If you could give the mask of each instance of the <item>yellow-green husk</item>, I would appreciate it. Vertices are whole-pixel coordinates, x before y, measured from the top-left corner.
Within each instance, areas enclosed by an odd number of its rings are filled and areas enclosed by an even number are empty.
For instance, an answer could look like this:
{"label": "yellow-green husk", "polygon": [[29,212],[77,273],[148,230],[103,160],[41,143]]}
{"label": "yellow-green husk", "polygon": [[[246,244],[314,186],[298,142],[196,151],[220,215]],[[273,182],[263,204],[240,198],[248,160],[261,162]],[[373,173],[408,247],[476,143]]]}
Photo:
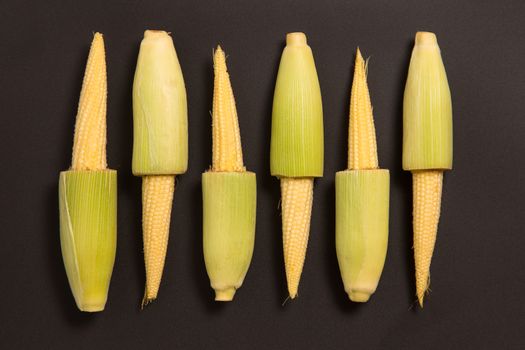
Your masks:
{"label": "yellow-green husk", "polygon": [[250,264],[253,252],[255,236],[256,208],[256,175],[252,172],[210,172],[202,173],[203,205],[203,245],[206,268],[212,286],[216,294],[216,301],[231,301],[235,292],[242,284]]}
{"label": "yellow-green husk", "polygon": [[60,232],[62,255],[69,283],[78,308],[82,311],[94,312],[103,310],[105,305],[114,263],[116,250],[117,206],[117,174],[116,170],[82,171],[77,170],[60,172],[59,192]]}
{"label": "yellow-green husk", "polygon": [[273,101],[270,159],[271,175],[281,177],[321,177],[323,173],[324,147],[323,114],[321,93],[313,56],[311,48],[306,44],[306,37],[295,35],[293,41],[288,42],[282,54],[278,72]]}
{"label": "yellow-green husk", "polygon": [[418,33],[412,53],[404,95],[403,110],[403,170],[441,169],[451,169],[453,157],[452,111],[451,96],[447,77],[435,35],[431,33]]}
{"label": "yellow-green husk", "polygon": [[133,124],[134,128],[132,170],[134,175],[157,175],[182,174],[187,170],[188,156],[187,105],[184,80],[173,42],[168,33],[161,31],[155,31],[147,30],[144,35],[140,48],[135,74],[133,88]]}
{"label": "yellow-green husk", "polygon": [[384,169],[348,170],[337,172],[335,184],[336,190],[336,251],[344,287],[351,300],[357,302],[366,302],[376,290],[382,271],[386,256],[388,241],[389,207],[389,171]]}

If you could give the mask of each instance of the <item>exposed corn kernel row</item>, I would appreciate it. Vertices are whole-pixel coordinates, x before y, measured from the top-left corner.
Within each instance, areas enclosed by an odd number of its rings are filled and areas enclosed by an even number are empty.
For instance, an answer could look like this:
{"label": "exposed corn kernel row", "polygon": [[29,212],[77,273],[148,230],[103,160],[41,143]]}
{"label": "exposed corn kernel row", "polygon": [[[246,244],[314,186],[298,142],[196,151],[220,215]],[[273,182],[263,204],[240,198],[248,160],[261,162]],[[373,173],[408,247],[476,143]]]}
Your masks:
{"label": "exposed corn kernel row", "polygon": [[357,49],[354,75],[351,93],[350,108],[348,169],[374,169],[378,168],[378,160],[376,138],[371,101],[366,78],[366,69],[364,60],[359,49]]}
{"label": "exposed corn kernel row", "polygon": [[146,289],[142,304],[143,306],[152,300],[156,299],[163,271],[168,241],[170,221],[175,182],[175,176],[144,176],[142,190],[143,216],[143,238],[146,273]]}
{"label": "exposed corn kernel row", "polygon": [[95,33],[91,46],[84,76],[76,120],[74,139],[72,162],[72,170],[101,170],[107,168],[106,153],[106,110],[107,88],[105,53],[103,37],[101,33]]}
{"label": "exposed corn kernel row", "polygon": [[313,196],[313,178],[293,178],[284,177],[280,178],[281,188],[283,240],[284,256],[288,288],[289,294],[292,299],[296,298],[299,283],[304,263],[308,240]]}
{"label": "exposed corn kernel row", "polygon": [[212,124],[213,150],[212,171],[245,171],[243,160],[238,120],[235,101],[229,77],[227,70],[225,54],[219,45],[214,54],[214,90],[213,101]]}
{"label": "exposed corn kernel row", "polygon": [[441,203],[443,171],[437,170],[413,171],[413,211],[414,247],[416,283],[416,290],[419,303],[422,307],[425,293],[429,287],[430,279],[430,265],[436,239]]}

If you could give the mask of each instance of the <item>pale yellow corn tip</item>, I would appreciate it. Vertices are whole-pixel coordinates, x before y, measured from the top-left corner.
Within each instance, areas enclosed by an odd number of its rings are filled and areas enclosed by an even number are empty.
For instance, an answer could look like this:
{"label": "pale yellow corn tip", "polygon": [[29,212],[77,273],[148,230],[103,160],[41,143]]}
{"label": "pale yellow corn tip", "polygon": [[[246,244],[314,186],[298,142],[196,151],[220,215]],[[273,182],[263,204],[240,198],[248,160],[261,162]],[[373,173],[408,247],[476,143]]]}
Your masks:
{"label": "pale yellow corn tip", "polygon": [[91,46],[89,54],[82,86],[76,121],[74,139],[72,162],[72,170],[99,170],[106,169],[107,165],[106,156],[106,122],[107,84],[105,54],[103,35],[99,33],[95,33]]}
{"label": "pale yellow corn tip", "polygon": [[313,197],[313,178],[293,178],[283,177],[280,179],[281,185],[282,218],[284,259],[289,295],[293,300],[297,295],[299,283],[304,264],[308,241]]}
{"label": "pale yellow corn tip", "polygon": [[143,176],[142,196],[143,210],[143,240],[146,275],[146,288],[143,300],[143,306],[157,298],[159,288],[164,266],[168,242],[171,212],[175,183],[175,176]]}
{"label": "pale yellow corn tip", "polygon": [[224,52],[219,45],[214,54],[214,89],[213,100],[212,123],[213,150],[212,171],[237,171],[235,172],[246,171],[243,162],[240,134],[236,107],[234,97],[226,64],[226,57]]}
{"label": "pale yellow corn tip", "polygon": [[378,162],[376,138],[371,101],[367,81],[365,62],[358,48],[356,54],[354,77],[351,91],[350,108],[349,139],[348,169],[374,169],[378,168]]}
{"label": "pale yellow corn tip", "polygon": [[440,212],[442,188],[443,171],[435,170],[430,170],[426,171],[413,171],[413,211],[414,247],[416,283],[416,290],[419,303],[422,307],[425,294],[428,289],[430,281],[430,268],[431,260],[436,240]]}

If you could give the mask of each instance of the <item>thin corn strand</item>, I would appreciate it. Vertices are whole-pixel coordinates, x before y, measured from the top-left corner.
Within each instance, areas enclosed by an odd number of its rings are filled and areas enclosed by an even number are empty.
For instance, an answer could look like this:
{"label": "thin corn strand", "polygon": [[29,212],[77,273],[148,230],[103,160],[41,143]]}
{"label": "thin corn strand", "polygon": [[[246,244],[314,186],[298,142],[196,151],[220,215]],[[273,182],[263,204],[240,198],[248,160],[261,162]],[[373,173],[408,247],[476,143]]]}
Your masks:
{"label": "thin corn strand", "polygon": [[441,203],[443,171],[437,170],[413,171],[413,213],[414,247],[416,283],[416,290],[419,303],[423,308],[423,300],[430,283],[430,265],[436,239]]}
{"label": "thin corn strand", "polygon": [[297,296],[299,282],[303,268],[307,246],[310,227],[311,212],[313,197],[313,178],[293,178],[283,177],[280,179],[281,185],[282,217],[284,257],[289,296],[293,299]]}
{"label": "thin corn strand", "polygon": [[156,298],[158,292],[163,271],[168,242],[170,221],[175,182],[175,176],[143,176],[142,196],[143,208],[143,238],[146,274],[146,289],[142,304],[143,306]]}

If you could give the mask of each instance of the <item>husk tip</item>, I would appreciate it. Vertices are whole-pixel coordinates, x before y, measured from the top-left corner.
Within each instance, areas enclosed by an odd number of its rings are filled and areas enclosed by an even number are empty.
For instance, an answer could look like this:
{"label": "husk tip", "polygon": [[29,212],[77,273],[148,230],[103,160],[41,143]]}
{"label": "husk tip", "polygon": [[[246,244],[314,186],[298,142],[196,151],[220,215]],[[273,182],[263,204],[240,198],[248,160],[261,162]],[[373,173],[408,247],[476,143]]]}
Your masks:
{"label": "husk tip", "polygon": [[222,302],[232,301],[235,294],[236,290],[233,286],[229,288],[219,290],[215,290],[215,301],[224,301]]}
{"label": "husk tip", "polygon": [[288,33],[286,36],[286,45],[289,46],[303,46],[307,45],[307,39],[305,34],[301,32],[291,32],[293,33]]}
{"label": "husk tip", "polygon": [[149,29],[144,31],[144,37],[145,39],[148,38],[161,37],[159,36],[169,35],[166,31],[160,30],[153,30]]}
{"label": "husk tip", "polygon": [[80,311],[85,312],[93,313],[96,312],[100,312],[104,310],[105,306],[105,301],[103,302],[84,302],[80,304],[77,305]]}
{"label": "husk tip", "polygon": [[81,309],[79,309],[83,312],[87,312],[90,313],[101,312],[105,309],[104,308],[103,306],[85,306]]}
{"label": "husk tip", "polygon": [[437,45],[437,38],[435,34],[431,32],[421,31],[420,31],[416,33],[415,40],[415,44],[418,45]]}
{"label": "husk tip", "polygon": [[350,300],[353,302],[363,303],[368,301],[370,298],[371,294],[367,292],[359,291],[350,291],[348,294]]}

